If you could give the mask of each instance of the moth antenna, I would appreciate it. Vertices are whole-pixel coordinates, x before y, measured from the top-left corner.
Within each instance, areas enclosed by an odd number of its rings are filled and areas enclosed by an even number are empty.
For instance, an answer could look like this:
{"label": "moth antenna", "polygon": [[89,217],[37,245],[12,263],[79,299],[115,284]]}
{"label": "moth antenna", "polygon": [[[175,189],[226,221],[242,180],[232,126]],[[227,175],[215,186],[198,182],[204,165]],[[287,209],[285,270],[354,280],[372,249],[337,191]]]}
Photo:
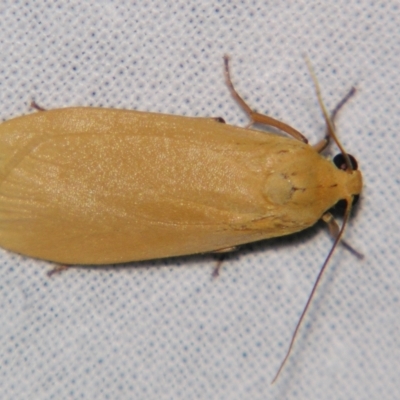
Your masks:
{"label": "moth antenna", "polygon": [[344,157],[347,167],[346,171],[354,171],[349,157],[336,135],[334,125],[330,116],[323,102],[320,87],[317,78],[310,61],[307,56],[304,56],[308,69],[313,81],[318,101],[324,117],[327,127],[328,134],[332,137],[336,144],[339,148]]}
{"label": "moth antenna", "polygon": [[291,353],[292,349],[300,327],[308,310],[317,288],[324,273],[331,257],[342,237],[350,215],[353,199],[353,195],[347,200],[347,204],[341,228],[333,244],[331,249],[326,258],[322,266],[311,291],[305,306],[298,321],[292,336],[288,349],[284,358],[274,378],[271,383],[275,383]]}

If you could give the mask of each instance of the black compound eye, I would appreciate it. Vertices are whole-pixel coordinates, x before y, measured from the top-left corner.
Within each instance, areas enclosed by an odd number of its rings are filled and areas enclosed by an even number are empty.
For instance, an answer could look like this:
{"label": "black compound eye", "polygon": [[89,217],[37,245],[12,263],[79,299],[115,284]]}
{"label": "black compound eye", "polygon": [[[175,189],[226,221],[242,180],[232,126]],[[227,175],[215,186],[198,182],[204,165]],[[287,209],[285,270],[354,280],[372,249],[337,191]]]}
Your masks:
{"label": "black compound eye", "polygon": [[[347,170],[347,165],[344,157],[342,153],[338,153],[333,159],[333,161],[337,168],[343,170]],[[357,170],[358,169],[358,165],[356,159],[350,154],[348,154],[353,170]]]}

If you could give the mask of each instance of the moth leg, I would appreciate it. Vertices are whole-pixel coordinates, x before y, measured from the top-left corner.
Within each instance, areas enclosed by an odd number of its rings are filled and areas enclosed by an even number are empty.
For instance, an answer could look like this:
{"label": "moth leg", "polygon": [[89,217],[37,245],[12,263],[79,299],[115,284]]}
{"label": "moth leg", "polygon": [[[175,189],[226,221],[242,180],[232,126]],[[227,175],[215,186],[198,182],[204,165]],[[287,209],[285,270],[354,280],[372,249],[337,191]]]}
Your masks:
{"label": "moth leg", "polygon": [[331,113],[331,120],[334,124],[338,113],[347,102],[354,96],[356,92],[356,88],[354,87],[352,87],[349,91],[337,105]]}
{"label": "moth leg", "polygon": [[225,257],[221,257],[217,260],[217,264],[214,269],[212,273],[212,278],[214,278],[214,279],[218,277],[220,272],[221,267]]}
{"label": "moth leg", "polygon": [[[336,239],[339,233],[340,229],[338,224],[331,213],[327,212],[322,216],[322,220],[326,223],[327,223],[330,234],[334,240],[335,239]],[[340,242],[343,246],[359,259],[361,259],[365,256],[359,252],[344,240],[342,239]]]}
{"label": "moth leg", "polygon": [[[343,99],[339,102],[331,113],[330,117],[333,125],[335,125],[335,121],[338,113],[351,97],[353,97],[356,92],[356,91],[355,87],[352,87]],[[324,138],[325,139],[323,139],[314,145],[313,146],[313,147],[316,151],[320,153],[321,152],[328,146],[330,140],[330,136],[328,132],[328,126],[327,128],[326,134]]]}
{"label": "moth leg", "polygon": [[212,251],[211,254],[218,254],[229,253],[237,250],[238,248],[238,246],[230,246],[232,247],[228,247]]}
{"label": "moth leg", "polygon": [[56,274],[58,274],[70,268],[72,266],[66,265],[58,265],[55,267],[46,274],[50,277]]}
{"label": "moth leg", "polygon": [[234,87],[230,76],[229,65],[229,59],[227,55],[224,56],[225,73],[226,83],[230,91],[232,96],[246,113],[251,121],[248,127],[249,127],[256,123],[274,127],[284,132],[305,143],[308,143],[308,140],[298,131],[292,127],[278,120],[263,114],[258,113],[252,110],[238,93]]}
{"label": "moth leg", "polygon": [[212,119],[219,123],[223,123],[224,124],[226,123],[224,119],[221,117],[216,117],[212,118]]}
{"label": "moth leg", "polygon": [[40,106],[33,100],[32,99],[30,106],[38,111],[46,111],[46,109]]}
{"label": "moth leg", "polygon": [[231,246],[233,247],[229,247],[216,250],[210,253],[219,255],[217,262],[217,264],[214,269],[212,273],[212,277],[215,278],[219,276],[219,273],[226,255],[228,253],[230,253],[238,249],[238,246]]}
{"label": "moth leg", "polygon": [[313,145],[311,146],[319,153],[321,152],[328,146],[329,142],[329,136],[328,134],[325,138]]}

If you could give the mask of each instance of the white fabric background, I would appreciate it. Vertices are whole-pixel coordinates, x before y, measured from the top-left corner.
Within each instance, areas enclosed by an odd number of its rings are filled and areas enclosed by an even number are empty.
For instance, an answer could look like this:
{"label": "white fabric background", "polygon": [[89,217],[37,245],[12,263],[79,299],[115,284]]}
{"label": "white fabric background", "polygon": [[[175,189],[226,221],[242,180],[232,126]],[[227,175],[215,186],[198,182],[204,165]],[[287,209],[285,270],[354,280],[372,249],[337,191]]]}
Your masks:
{"label": "white fabric background", "polygon": [[233,80],[251,106],[294,125],[314,143],[323,136],[324,125],[302,54],[308,54],[318,75],[327,106],[332,109],[353,84],[359,89],[356,97],[343,109],[338,122],[338,133],[346,149],[357,157],[366,182],[361,200],[345,234],[348,241],[366,255],[362,262],[341,248],[337,250],[299,336],[290,359],[277,384],[269,385],[284,355],[294,327],[318,271],[332,243],[322,223],[303,234],[248,246],[225,262],[220,278],[214,281],[210,277],[215,264],[211,256],[198,256],[142,263],[125,268],[73,269],[48,279],[46,273],[52,265],[0,250],[0,399],[342,399],[399,399],[400,353],[399,197],[400,57],[399,31],[400,21],[399,2],[338,0],[334,2],[230,1],[56,1],[0,1],[0,116],[3,120],[33,111],[28,106],[33,97],[44,108],[84,105],[134,109],[197,116],[222,116],[229,124],[246,125],[246,117],[231,98],[223,80],[222,55],[230,54]]}

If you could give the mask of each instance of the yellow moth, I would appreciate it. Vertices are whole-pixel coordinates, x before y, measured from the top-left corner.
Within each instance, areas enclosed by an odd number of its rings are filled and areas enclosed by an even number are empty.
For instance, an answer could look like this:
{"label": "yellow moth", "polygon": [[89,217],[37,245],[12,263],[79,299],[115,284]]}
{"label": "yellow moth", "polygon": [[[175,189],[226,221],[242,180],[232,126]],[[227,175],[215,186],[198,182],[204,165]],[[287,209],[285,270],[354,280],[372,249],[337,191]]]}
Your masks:
{"label": "yellow moth", "polygon": [[[303,135],[289,126],[270,117],[253,112],[234,89],[229,76],[228,60],[225,56],[225,71],[228,85],[234,97],[248,114],[252,122],[273,126],[289,134],[292,138],[276,134],[226,125],[221,118],[196,118],[123,110],[79,107],[42,111],[9,120],[0,125],[0,247],[22,254],[62,264],[107,264],[228,250],[242,244],[301,231],[323,218],[328,224],[336,242],[321,269],[321,275],[334,248],[339,241],[349,215],[353,198],[361,193],[362,177],[336,138],[334,131],[334,116],[346,99],[338,106],[332,117],[328,115],[323,105],[316,80],[317,93],[327,125],[327,137],[314,146],[309,145]],[[319,154],[327,145],[329,138],[333,138],[341,150],[339,168]],[[340,230],[329,211],[339,200],[345,200],[347,204],[344,220]]]}

